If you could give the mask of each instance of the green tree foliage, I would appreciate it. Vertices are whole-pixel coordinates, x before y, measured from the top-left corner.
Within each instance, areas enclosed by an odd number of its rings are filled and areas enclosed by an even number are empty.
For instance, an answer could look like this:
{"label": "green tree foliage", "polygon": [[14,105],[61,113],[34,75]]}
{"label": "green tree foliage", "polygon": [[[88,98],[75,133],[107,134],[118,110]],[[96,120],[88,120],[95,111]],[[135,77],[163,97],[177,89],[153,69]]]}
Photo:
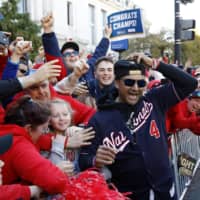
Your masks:
{"label": "green tree foliage", "polygon": [[[171,35],[173,34],[163,30],[158,34],[150,34],[145,37],[146,38],[130,39],[129,42],[129,49],[126,51],[122,53],[122,57],[126,57],[129,54],[133,52],[150,52],[153,57],[158,58],[164,55],[163,54],[163,53],[168,52],[170,56],[170,62],[173,63],[174,61],[174,43],[173,38],[166,37],[166,35]],[[196,34],[195,39],[196,40],[182,42],[181,47],[181,61],[184,65],[188,60],[191,60],[193,66],[200,65],[199,48],[200,50],[200,36]]]}
{"label": "green tree foliage", "polygon": [[173,42],[167,38],[166,37],[167,32],[166,30],[162,30],[159,34],[150,34],[145,37],[146,38],[130,39],[129,42],[129,49],[125,52],[124,52],[122,56],[124,57],[131,53],[132,52],[150,52],[152,56],[158,58],[162,56],[163,56],[164,52],[169,51],[172,53],[171,51],[173,50]]}
{"label": "green tree foliage", "polygon": [[1,29],[4,31],[11,32],[12,34],[10,39],[11,39],[12,42],[17,36],[22,36],[26,40],[32,41],[33,47],[34,48],[30,56],[32,57],[33,59],[35,50],[41,45],[41,39],[39,35],[40,31],[40,28],[35,22],[31,21],[30,17],[28,13],[18,13],[17,4],[20,1],[18,0],[10,0],[3,2],[3,3],[0,9],[0,12],[3,14],[4,18],[0,23]]}

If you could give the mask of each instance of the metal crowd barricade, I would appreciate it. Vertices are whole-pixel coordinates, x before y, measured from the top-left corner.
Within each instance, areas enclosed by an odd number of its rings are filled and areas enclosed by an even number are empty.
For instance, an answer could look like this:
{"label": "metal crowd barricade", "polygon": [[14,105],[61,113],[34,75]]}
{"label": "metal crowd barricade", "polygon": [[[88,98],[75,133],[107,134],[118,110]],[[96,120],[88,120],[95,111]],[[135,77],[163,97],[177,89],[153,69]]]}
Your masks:
{"label": "metal crowd barricade", "polygon": [[192,178],[185,176],[180,175],[178,171],[178,156],[183,153],[185,153],[189,155],[197,160],[199,160],[200,156],[200,137],[193,134],[190,130],[186,129],[182,130],[173,135],[171,140],[172,150],[172,161],[174,169],[175,175],[175,181],[178,198],[180,198],[183,193],[184,190],[188,187],[190,183]]}

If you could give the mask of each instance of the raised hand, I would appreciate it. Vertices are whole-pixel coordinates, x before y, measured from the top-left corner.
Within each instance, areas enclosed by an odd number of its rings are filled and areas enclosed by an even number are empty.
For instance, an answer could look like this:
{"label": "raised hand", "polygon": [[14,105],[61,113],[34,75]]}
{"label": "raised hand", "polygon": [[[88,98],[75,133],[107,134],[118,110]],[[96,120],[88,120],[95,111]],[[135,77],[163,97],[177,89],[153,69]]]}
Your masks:
{"label": "raised hand", "polygon": [[50,61],[44,64],[38,69],[37,68],[36,72],[32,75],[35,81],[36,82],[38,83],[45,80],[50,78],[59,76],[61,71],[61,66],[56,64],[58,61],[57,59]]}
{"label": "raised hand", "polygon": [[16,46],[17,42],[22,41],[24,41],[24,38],[21,36],[17,36],[15,40],[14,40],[10,43],[8,48],[11,53],[13,53]]}
{"label": "raised hand", "polygon": [[53,14],[51,13],[47,14],[49,15],[44,16],[41,20],[42,27],[44,31],[44,33],[49,33],[53,31],[52,29],[53,27],[54,21]]}
{"label": "raised hand", "polygon": [[76,76],[79,78],[83,75],[89,70],[89,66],[86,62],[86,61],[82,59],[76,62],[75,63],[74,69],[73,72],[75,75]]}
{"label": "raised hand", "polygon": [[104,31],[104,36],[109,39],[112,33],[112,30],[111,26],[106,25]]}
{"label": "raised hand", "polygon": [[12,49],[12,53],[11,58],[12,62],[18,63],[21,57],[32,50],[32,43],[31,41],[27,41],[19,40],[21,41],[17,41],[14,46],[14,44],[13,44],[8,48]]}
{"label": "raised hand", "polygon": [[71,129],[74,127],[69,127],[67,131],[68,135],[67,149],[68,148],[80,148],[82,146],[86,146],[91,144],[91,141],[89,141],[95,137],[95,132],[92,127],[84,129],[80,128],[78,129],[80,130],[74,129],[75,130]]}
{"label": "raised hand", "polygon": [[153,59],[147,56],[143,53],[133,53],[129,54],[126,58],[127,60],[131,60],[139,64],[140,63],[142,63],[146,66],[151,67],[153,64]]}
{"label": "raised hand", "polygon": [[32,42],[30,41],[18,41],[16,44],[16,45],[14,49],[13,54],[15,54],[21,56],[26,53],[30,52],[32,49]]}
{"label": "raised hand", "polygon": [[88,88],[86,84],[84,83],[86,82],[79,82],[81,83],[77,83],[75,87],[74,86],[73,94],[78,96],[83,95],[84,95],[88,94],[89,90],[88,92]]}

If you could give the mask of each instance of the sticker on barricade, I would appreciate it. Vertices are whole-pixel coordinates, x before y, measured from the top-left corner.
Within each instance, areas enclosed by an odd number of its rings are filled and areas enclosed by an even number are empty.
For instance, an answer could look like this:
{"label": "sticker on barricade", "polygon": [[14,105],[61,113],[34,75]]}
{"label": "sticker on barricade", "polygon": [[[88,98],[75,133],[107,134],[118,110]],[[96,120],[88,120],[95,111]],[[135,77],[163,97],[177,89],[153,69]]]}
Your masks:
{"label": "sticker on barricade", "polygon": [[192,177],[195,167],[197,160],[192,157],[189,155],[185,153],[181,153],[178,157],[178,168],[179,174],[185,176]]}

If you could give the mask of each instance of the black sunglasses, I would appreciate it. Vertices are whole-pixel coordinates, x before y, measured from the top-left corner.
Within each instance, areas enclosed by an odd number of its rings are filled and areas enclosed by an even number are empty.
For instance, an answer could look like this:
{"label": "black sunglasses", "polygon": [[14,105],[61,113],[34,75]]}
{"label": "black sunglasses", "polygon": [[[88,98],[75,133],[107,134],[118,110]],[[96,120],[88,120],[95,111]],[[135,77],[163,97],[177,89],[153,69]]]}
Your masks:
{"label": "black sunglasses", "polygon": [[27,70],[21,69],[18,70],[23,74],[26,74],[27,72]]}
{"label": "black sunglasses", "polygon": [[140,88],[147,86],[146,85],[146,81],[143,79],[139,80],[129,79],[122,79],[124,83],[125,86],[132,87],[136,82],[138,86]]}
{"label": "black sunglasses", "polygon": [[76,56],[80,55],[79,54],[79,52],[77,51],[73,51],[71,52],[67,52],[62,55],[65,57],[69,57],[73,55]]}

